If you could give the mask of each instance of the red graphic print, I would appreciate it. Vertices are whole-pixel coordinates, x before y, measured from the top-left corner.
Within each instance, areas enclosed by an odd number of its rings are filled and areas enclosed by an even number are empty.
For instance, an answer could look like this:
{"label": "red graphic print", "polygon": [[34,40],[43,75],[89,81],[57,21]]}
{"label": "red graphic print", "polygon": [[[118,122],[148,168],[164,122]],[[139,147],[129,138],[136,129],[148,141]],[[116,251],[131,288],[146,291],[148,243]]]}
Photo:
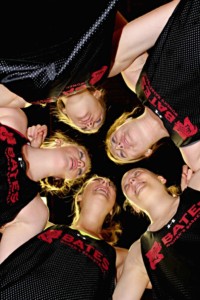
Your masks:
{"label": "red graphic print", "polygon": [[100,70],[96,71],[91,74],[91,78],[89,82],[91,85],[95,85],[96,83],[100,81],[103,76],[108,68],[107,66],[103,66]]}
{"label": "red graphic print", "polygon": [[175,131],[185,140],[188,137],[195,135],[198,131],[198,130],[197,126],[194,126],[191,122],[187,116],[184,120],[184,124],[179,121],[175,123],[174,130]]}
{"label": "red graphic print", "polygon": [[156,265],[164,258],[164,255],[162,253],[158,253],[160,252],[162,248],[161,244],[155,241],[152,247],[146,254],[146,256],[149,260],[150,266],[152,270],[155,270],[156,269]]}

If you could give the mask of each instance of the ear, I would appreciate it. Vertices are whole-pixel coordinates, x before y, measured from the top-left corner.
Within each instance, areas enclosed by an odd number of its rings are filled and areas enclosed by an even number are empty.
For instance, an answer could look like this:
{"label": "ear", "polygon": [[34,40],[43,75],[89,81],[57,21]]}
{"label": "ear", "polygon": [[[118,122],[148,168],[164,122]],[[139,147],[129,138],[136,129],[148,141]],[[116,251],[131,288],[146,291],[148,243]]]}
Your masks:
{"label": "ear", "polygon": [[112,217],[113,214],[113,208],[109,213]]}
{"label": "ear", "polygon": [[56,148],[57,147],[61,147],[63,143],[63,140],[61,139],[55,139]]}
{"label": "ear", "polygon": [[153,150],[149,148],[144,154],[145,158],[146,157],[152,156],[151,155],[153,151]]}
{"label": "ear", "polygon": [[164,177],[159,175],[158,177],[159,181],[163,184],[165,184],[167,181]]}
{"label": "ear", "polygon": [[101,95],[102,94],[100,90],[95,90],[93,93],[93,94],[96,99],[100,99]]}
{"label": "ear", "polygon": [[125,121],[124,123],[131,121],[133,118],[132,117],[128,117]]}
{"label": "ear", "polygon": [[77,202],[81,202],[82,200],[82,195],[81,194],[77,196]]}

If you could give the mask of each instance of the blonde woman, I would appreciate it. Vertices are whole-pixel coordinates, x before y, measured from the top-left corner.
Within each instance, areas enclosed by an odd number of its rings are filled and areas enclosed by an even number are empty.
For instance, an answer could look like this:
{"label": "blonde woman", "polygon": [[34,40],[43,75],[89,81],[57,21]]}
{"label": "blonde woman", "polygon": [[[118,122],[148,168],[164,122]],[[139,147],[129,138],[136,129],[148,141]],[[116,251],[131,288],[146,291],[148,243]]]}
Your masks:
{"label": "blonde woman", "polygon": [[55,225],[51,226],[27,242],[10,256],[2,265],[1,273],[3,281],[1,283],[1,294],[2,300],[8,299],[32,299],[36,298],[47,299],[94,300],[105,300],[112,299],[112,294],[118,278],[120,277],[124,260],[127,254],[128,250],[123,248],[115,247],[115,245],[121,232],[121,227],[116,221],[114,217],[119,211],[119,207],[116,203],[116,187],[108,178],[100,177],[95,175],[86,181],[80,189],[74,194],[74,217],[71,226],[63,225]]}
{"label": "blonde woman", "polygon": [[[86,173],[90,171],[91,162],[86,148],[66,138],[62,139],[62,135],[58,134],[42,145],[47,133],[47,129],[46,125],[39,125],[27,128],[28,121],[26,115],[21,109],[13,108],[0,108],[0,143],[1,161],[0,159],[1,171],[0,175],[1,179],[0,216],[0,230],[3,235],[0,245],[0,262],[26,239],[32,237],[43,229],[48,218],[48,211],[43,202],[40,196],[41,187],[40,182],[43,188],[52,192],[63,193],[67,192],[72,184],[84,177]],[[6,243],[7,237],[11,234],[14,237]],[[44,178],[46,182],[41,182]]]}

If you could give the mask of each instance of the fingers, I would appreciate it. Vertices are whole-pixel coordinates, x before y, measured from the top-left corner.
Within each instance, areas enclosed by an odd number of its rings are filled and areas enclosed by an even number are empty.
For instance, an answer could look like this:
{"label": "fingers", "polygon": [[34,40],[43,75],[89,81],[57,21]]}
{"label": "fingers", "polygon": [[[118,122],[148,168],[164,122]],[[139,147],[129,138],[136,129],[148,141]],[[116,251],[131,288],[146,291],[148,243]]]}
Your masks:
{"label": "fingers", "polygon": [[32,147],[39,148],[42,144],[46,137],[47,133],[47,126],[45,125],[41,125],[40,124],[32,126],[27,129],[27,136],[30,142]]}
{"label": "fingers", "polygon": [[41,139],[42,138],[43,142],[45,138],[46,138],[47,132],[47,127],[48,126],[44,125],[37,124],[32,126],[27,129],[27,136],[31,142],[33,139],[37,139],[39,135]]}

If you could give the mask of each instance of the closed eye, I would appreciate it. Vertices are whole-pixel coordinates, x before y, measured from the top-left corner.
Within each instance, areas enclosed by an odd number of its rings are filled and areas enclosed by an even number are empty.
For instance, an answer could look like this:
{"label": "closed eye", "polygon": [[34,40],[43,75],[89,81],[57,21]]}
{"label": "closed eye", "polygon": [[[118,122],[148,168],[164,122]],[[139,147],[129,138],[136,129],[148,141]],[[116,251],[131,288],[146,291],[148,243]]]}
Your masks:
{"label": "closed eye", "polygon": [[83,170],[80,168],[79,167],[77,174],[77,176],[81,176],[83,174]]}
{"label": "closed eye", "polygon": [[82,152],[80,149],[79,154],[79,159],[82,160],[84,156],[83,150]]}
{"label": "closed eye", "polygon": [[100,124],[102,120],[102,117],[100,118],[94,122],[97,124]]}

